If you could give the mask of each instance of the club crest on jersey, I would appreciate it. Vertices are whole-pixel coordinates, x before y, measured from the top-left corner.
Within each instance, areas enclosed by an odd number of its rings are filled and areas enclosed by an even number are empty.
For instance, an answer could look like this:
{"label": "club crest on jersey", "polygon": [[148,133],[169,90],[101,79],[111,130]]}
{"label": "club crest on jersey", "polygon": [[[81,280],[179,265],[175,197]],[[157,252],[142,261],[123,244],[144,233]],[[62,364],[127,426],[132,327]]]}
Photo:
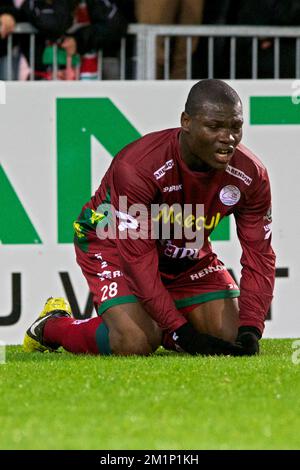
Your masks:
{"label": "club crest on jersey", "polygon": [[228,185],[224,187],[220,190],[219,196],[221,201],[224,205],[229,206],[235,205],[240,199],[241,195],[240,191],[238,187],[233,185]]}

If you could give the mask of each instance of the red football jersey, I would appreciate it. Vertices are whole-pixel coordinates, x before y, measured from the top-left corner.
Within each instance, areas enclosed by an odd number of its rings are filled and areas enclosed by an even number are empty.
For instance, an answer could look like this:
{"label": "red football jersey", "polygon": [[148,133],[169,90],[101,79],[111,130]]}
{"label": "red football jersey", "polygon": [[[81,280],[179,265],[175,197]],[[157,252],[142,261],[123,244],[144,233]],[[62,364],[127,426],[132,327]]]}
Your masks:
{"label": "red football jersey", "polygon": [[[106,247],[115,248],[116,257],[132,292],[140,301],[146,310],[159,325],[172,331],[186,322],[162,282],[161,276],[174,278],[196,261],[202,260],[204,268],[213,254],[209,235],[225,215],[233,214],[236,220],[238,236],[242,247],[242,272],[239,301],[240,315],[240,325],[252,325],[263,331],[265,317],[270,305],[273,293],[275,272],[275,256],[271,246],[271,194],[267,171],[259,159],[241,144],[237,148],[226,170],[212,170],[205,172],[191,171],[182,159],[178,140],[180,128],[151,133],[126,146],[113,160],[96,193],[84,207],[79,220],[81,236],[86,238],[87,248],[96,251]],[[97,223],[105,221],[105,204],[110,205],[117,211],[117,237],[113,239],[98,240],[96,230]],[[203,236],[199,243],[190,245],[191,240],[188,229]],[[171,223],[171,231],[165,236],[160,235],[164,226]],[[120,204],[120,196],[127,197],[127,208]],[[143,205],[135,211],[129,211],[133,204]],[[203,213],[199,212],[200,203],[205,208]],[[174,207],[182,210],[181,214],[173,211]],[[123,233],[127,230],[129,236],[125,239]],[[181,227],[181,236],[175,235]]]}

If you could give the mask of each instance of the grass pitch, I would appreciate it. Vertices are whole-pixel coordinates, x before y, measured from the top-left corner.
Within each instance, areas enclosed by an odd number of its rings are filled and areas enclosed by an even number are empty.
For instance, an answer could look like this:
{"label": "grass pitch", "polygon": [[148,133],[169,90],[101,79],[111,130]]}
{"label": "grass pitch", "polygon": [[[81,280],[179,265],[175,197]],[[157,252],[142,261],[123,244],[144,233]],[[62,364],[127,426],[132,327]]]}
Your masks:
{"label": "grass pitch", "polygon": [[21,347],[13,346],[7,348],[7,362],[0,366],[1,399],[0,404],[0,449],[149,449],[153,450],[168,449],[300,449],[300,365],[292,363],[292,340],[261,340],[261,356],[248,358],[210,357],[194,357],[161,351],[150,357],[98,357],[74,356],[65,352],[59,354],[23,353]]}

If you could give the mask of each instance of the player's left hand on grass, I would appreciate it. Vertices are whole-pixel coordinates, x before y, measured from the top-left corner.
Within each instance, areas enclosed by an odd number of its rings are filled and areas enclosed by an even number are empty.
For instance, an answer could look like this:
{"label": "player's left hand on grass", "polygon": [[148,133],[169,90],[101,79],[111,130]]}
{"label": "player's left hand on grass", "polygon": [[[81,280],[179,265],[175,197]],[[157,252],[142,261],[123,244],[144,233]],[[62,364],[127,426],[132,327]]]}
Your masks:
{"label": "player's left hand on grass", "polygon": [[242,346],[244,350],[246,355],[252,355],[259,354],[259,341],[261,338],[261,334],[259,330],[255,327],[251,326],[241,326],[238,331],[238,337],[237,335],[236,343],[241,345]]}
{"label": "player's left hand on grass", "polygon": [[247,354],[242,346],[238,344],[234,344],[216,337],[197,331],[190,323],[186,323],[173,332],[173,339],[178,346],[184,351],[192,355],[224,355],[241,356]]}

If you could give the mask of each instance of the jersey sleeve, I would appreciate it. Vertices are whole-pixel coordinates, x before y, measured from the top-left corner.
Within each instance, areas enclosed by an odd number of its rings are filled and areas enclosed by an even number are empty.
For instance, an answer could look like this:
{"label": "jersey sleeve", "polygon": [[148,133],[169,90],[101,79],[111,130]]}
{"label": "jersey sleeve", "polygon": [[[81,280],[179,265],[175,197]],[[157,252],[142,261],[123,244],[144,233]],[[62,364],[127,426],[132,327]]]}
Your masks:
{"label": "jersey sleeve", "polygon": [[151,204],[154,200],[157,190],[155,183],[148,178],[140,174],[137,169],[125,163],[120,163],[114,171],[111,198],[112,205],[116,209],[117,247],[122,271],[130,289],[139,300],[147,312],[157,323],[162,329],[166,329],[172,332],[187,322],[184,317],[177,309],[171,296],[162,283],[158,265],[158,253],[156,244],[157,240],[153,239],[152,235]]}
{"label": "jersey sleeve", "polygon": [[242,250],[241,262],[242,266],[242,272],[240,285],[239,310],[239,320],[240,326],[256,326],[263,334],[265,319],[270,306],[273,295],[275,276],[275,255],[271,245],[271,195],[269,179],[266,170],[263,168],[259,182],[252,193],[248,195],[246,202],[235,214],[237,229],[237,233],[241,244]]}

